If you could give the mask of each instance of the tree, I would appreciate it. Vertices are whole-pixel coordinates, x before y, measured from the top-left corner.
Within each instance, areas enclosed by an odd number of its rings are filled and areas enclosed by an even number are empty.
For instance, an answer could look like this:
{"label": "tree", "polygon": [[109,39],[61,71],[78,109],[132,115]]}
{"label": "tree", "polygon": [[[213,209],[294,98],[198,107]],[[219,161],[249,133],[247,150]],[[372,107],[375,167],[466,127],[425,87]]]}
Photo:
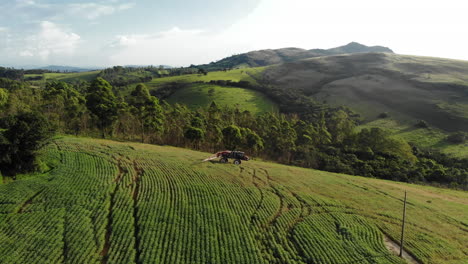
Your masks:
{"label": "tree", "polygon": [[114,124],[117,119],[119,106],[119,103],[112,90],[112,86],[105,80],[99,77],[92,82],[88,90],[88,94],[86,98],[86,105],[90,111],[95,117],[97,120],[98,127],[100,128],[102,133],[102,137],[104,138],[106,134],[106,130]]}
{"label": "tree", "polygon": [[223,142],[226,148],[230,149],[235,150],[236,147],[239,146],[242,140],[242,136],[239,127],[238,127],[234,125],[231,125],[226,127],[222,130],[223,138]]}
{"label": "tree", "polygon": [[297,135],[295,130],[293,129],[288,121],[284,120],[281,124],[278,135],[276,145],[282,156],[285,156],[288,163],[291,161],[291,157],[292,153],[296,148],[296,147],[295,143],[297,139]]}
{"label": "tree", "polygon": [[30,171],[35,169],[37,151],[43,146],[44,146],[52,134],[49,123],[40,113],[23,113],[13,116],[9,116],[0,120],[0,126],[4,131],[0,130],[0,170],[6,174],[13,174]]}
{"label": "tree", "polygon": [[0,88],[0,109],[7,104],[9,95],[8,91],[6,89]]}
{"label": "tree", "polygon": [[429,128],[429,126],[427,122],[423,120],[419,120],[415,125],[416,127],[421,128]]}
{"label": "tree", "polygon": [[408,143],[403,140],[396,138],[392,138],[388,132],[383,130],[379,128],[373,128],[369,129],[365,128],[358,133],[356,143],[358,148],[364,150],[368,148],[375,152],[384,153],[394,155],[402,158],[406,160],[414,163],[417,159],[412,152],[412,148]]}
{"label": "tree", "polygon": [[199,74],[207,75],[208,73],[205,69],[201,68],[199,68],[198,71]]}
{"label": "tree", "polygon": [[454,133],[453,133],[447,137],[447,141],[451,143],[458,144],[464,143],[468,138],[468,133],[462,132],[463,131],[459,131]]}
{"label": "tree", "polygon": [[353,132],[355,126],[353,121],[350,118],[346,112],[342,110],[333,113],[333,114],[327,126],[330,133],[332,137],[333,142],[339,144],[343,143],[344,140],[350,136]]}
{"label": "tree", "polygon": [[54,120],[57,127],[65,129],[76,134],[78,133],[81,128],[82,124],[81,120],[85,112],[86,112],[85,99],[82,95],[71,86],[64,82],[52,81],[54,82],[48,82],[45,87],[43,96],[44,102],[42,107],[47,114],[48,121]]}
{"label": "tree", "polygon": [[262,150],[263,150],[264,146],[264,143],[260,136],[254,131],[248,128],[243,128],[241,132],[242,133],[243,141],[243,147],[252,151],[255,152]]}
{"label": "tree", "polygon": [[321,117],[318,123],[317,130],[317,140],[319,144],[324,145],[330,144],[332,139],[332,136],[329,131],[326,125],[325,115],[322,111],[321,116]]}
{"label": "tree", "polygon": [[184,134],[184,137],[191,141],[191,143],[195,145],[198,149],[200,141],[203,141],[204,137],[204,132],[202,129],[195,127],[190,126],[186,130]]}
{"label": "tree", "polygon": [[163,121],[164,117],[162,109],[157,98],[153,96],[151,96],[147,88],[144,84],[138,84],[132,92],[129,100],[129,104],[131,108],[131,112],[136,116],[140,124],[141,132],[141,141],[144,142],[145,136],[149,130],[155,131],[162,131]]}

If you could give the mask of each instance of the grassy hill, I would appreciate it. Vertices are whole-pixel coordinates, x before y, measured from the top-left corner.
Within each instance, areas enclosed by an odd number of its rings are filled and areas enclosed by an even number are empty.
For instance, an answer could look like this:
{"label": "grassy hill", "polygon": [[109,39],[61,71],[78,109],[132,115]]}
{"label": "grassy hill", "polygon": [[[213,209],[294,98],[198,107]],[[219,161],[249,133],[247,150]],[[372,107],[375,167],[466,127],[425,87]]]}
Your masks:
{"label": "grassy hill", "polygon": [[188,74],[184,75],[167,77],[159,78],[155,78],[151,81],[145,84],[151,88],[159,88],[167,84],[172,83],[185,83],[202,82],[206,82],[220,80],[229,80],[235,82],[243,81],[247,81],[253,84],[257,84],[256,78],[260,77],[265,68],[263,67],[257,67],[255,68],[241,69],[237,69],[225,71],[218,71],[210,72],[206,75],[200,74]]}
{"label": "grassy hill", "polygon": [[399,237],[403,190],[408,190],[406,246],[409,252],[422,263],[464,263],[468,256],[466,245],[468,241],[468,194],[464,192],[413,185],[285,166],[253,160],[240,165],[199,162],[210,154],[178,148],[67,137],[56,139],[44,152],[44,158],[52,169],[44,174],[19,176],[17,181],[0,186],[0,262],[11,263],[209,263],[404,263],[385,248],[384,234],[396,241]]}
{"label": "grassy hill", "polygon": [[[26,79],[30,78],[41,77],[43,78],[38,82],[44,82],[44,80],[48,81],[49,80],[56,80],[68,82],[73,82],[71,81],[78,80],[91,81],[95,79],[98,75],[100,73],[100,70],[95,71],[84,72],[68,73],[55,73],[33,74],[25,74]],[[34,81],[32,82],[36,82],[38,81]]]}
{"label": "grassy hill", "polygon": [[68,81],[78,80],[91,81],[95,79],[98,75],[100,73],[100,69],[96,71],[85,72],[71,73],[47,73],[45,74],[45,78],[49,80],[51,79],[63,81],[67,82]]}
{"label": "grassy hill", "polygon": [[166,100],[170,103],[175,103],[184,104],[193,109],[208,107],[214,100],[219,105],[233,107],[237,107],[240,109],[249,111],[253,114],[258,114],[268,112],[277,112],[278,110],[275,104],[264,95],[258,92],[242,88],[232,87],[224,87],[216,85],[206,84],[195,84],[188,87],[178,90]]}
{"label": "grassy hill", "polygon": [[360,126],[357,129],[377,127],[387,130],[393,135],[404,139],[408,142],[415,143],[420,147],[437,149],[445,153],[449,153],[457,157],[463,158],[468,156],[468,143],[458,144],[454,144],[447,141],[447,133],[442,130],[434,128],[419,128],[412,125],[405,125],[400,123],[399,121],[392,118],[387,118],[383,119],[378,119]]}
{"label": "grassy hill", "polygon": [[[404,138],[422,145],[440,148],[447,152],[462,156],[468,154],[468,149],[466,145],[449,145],[445,140],[448,134],[457,131],[468,131],[468,62],[436,58],[400,55],[385,53],[364,53],[358,54],[318,57],[269,67],[263,72],[262,83],[270,87],[308,96],[320,102],[324,102],[333,106],[348,106],[362,116],[365,126],[369,127],[376,126],[380,127],[382,122],[385,127]],[[425,131],[416,129],[415,125],[420,119],[428,122],[430,130]],[[380,113],[385,113],[389,116],[388,120],[379,120]]]}
{"label": "grassy hill", "polygon": [[313,49],[309,50],[297,48],[268,49],[264,50],[253,51],[246,53],[231,56],[210,64],[200,65],[199,67],[209,70],[220,70],[224,69],[254,67],[265,66],[295,61],[308,58],[332,55],[353,53],[372,52],[386,52],[393,53],[393,51],[388,48],[379,46],[373,46],[371,47],[354,42],[352,42],[346,45],[329,49]]}
{"label": "grassy hill", "polygon": [[256,79],[260,77],[264,67],[256,67],[258,68],[238,69],[234,70],[210,72],[206,75],[200,74],[191,74],[159,78],[155,78],[150,82],[144,83],[153,91],[175,84],[184,84],[178,88],[167,97],[163,96],[164,99],[171,103],[177,103],[184,104],[193,109],[208,106],[214,101],[221,106],[239,107],[241,109],[250,111],[251,113],[258,114],[271,111],[278,112],[278,106],[266,96],[260,92],[232,86],[227,87],[211,84],[202,84],[199,82],[222,81],[230,81],[234,82],[245,81],[253,84],[257,84]]}
{"label": "grassy hill", "polygon": [[319,57],[280,65],[268,68],[264,73],[265,82],[284,89],[294,89],[316,99],[336,106],[343,105],[349,106],[363,116],[367,122],[377,119],[380,113],[387,112],[393,117],[404,124],[414,124],[420,119],[427,121],[430,125],[446,131],[468,130],[468,118],[467,114],[468,104],[468,62],[443,59],[398,55],[385,53],[366,53],[359,54]]}

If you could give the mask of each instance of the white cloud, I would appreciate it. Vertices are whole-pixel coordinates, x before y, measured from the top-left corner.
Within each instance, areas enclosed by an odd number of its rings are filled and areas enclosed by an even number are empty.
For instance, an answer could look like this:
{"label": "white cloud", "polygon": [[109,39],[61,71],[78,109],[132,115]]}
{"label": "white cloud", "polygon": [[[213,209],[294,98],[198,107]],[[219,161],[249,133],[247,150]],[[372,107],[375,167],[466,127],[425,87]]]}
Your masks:
{"label": "white cloud", "polygon": [[[109,50],[111,64],[168,64],[174,66],[207,63],[234,54],[260,49],[294,47],[309,49],[316,48],[329,48],[347,44],[353,40],[366,45],[380,45],[387,46],[399,53],[464,59],[468,60],[463,47],[468,46],[468,31],[464,24],[463,8],[455,8],[456,5],[445,5],[433,0],[416,0],[409,2],[402,0],[396,0],[384,8],[374,0],[356,0],[357,2],[334,0],[318,3],[307,0],[264,0],[253,12],[221,32],[214,34],[201,30],[189,30],[176,27],[162,32],[146,34],[116,36]],[[460,4],[457,6],[468,6],[468,4]]]}
{"label": "white cloud", "polygon": [[36,4],[36,2],[32,0],[16,0],[18,6],[32,6]]}
{"label": "white cloud", "polygon": [[18,54],[22,57],[33,57],[34,55],[31,51],[27,50],[23,51],[22,51]]}
{"label": "white cloud", "polygon": [[116,8],[120,11],[121,11],[133,8],[135,5],[135,3],[123,3],[125,4],[121,4]]}
{"label": "white cloud", "polygon": [[86,18],[90,20],[93,20],[103,16],[110,15],[116,12],[125,10],[133,8],[135,5],[135,3],[128,3],[113,5],[108,5],[96,3],[77,3],[73,4],[69,4],[69,10],[68,10],[71,14],[81,16]]}
{"label": "white cloud", "polygon": [[148,36],[146,35],[120,35],[116,36],[114,41],[109,45],[112,48],[120,48],[127,47],[135,45],[139,42],[148,38]]}
{"label": "white cloud", "polygon": [[251,49],[279,48],[293,46],[303,48],[329,48],[355,41],[368,45],[381,45],[390,47],[396,52],[408,54],[468,59],[467,55],[461,47],[468,46],[468,30],[464,13],[468,7],[468,2],[461,0],[448,0],[444,2],[433,0],[415,0],[411,1],[395,0],[390,3],[386,4],[373,0],[358,0],[352,1],[330,0],[321,2],[306,0],[264,0],[250,15],[234,24],[222,34],[224,39],[240,38],[251,44]]}
{"label": "white cloud", "polygon": [[202,30],[185,30],[177,27],[171,29],[153,34],[131,35],[122,35],[116,36],[115,40],[109,45],[112,49],[113,54],[110,57],[110,63],[114,64],[169,64],[174,66],[203,63],[219,58],[225,55],[225,50],[228,45],[215,36],[207,34]]}
{"label": "white cloud", "polygon": [[0,33],[5,32],[7,32],[9,29],[6,27],[1,27],[0,25]]}
{"label": "white cloud", "polygon": [[80,36],[63,28],[58,25],[48,21],[42,21],[40,24],[40,29],[38,33],[31,36],[26,39],[26,48],[19,53],[20,56],[36,56],[46,61],[51,55],[72,55],[75,51],[80,40]]}

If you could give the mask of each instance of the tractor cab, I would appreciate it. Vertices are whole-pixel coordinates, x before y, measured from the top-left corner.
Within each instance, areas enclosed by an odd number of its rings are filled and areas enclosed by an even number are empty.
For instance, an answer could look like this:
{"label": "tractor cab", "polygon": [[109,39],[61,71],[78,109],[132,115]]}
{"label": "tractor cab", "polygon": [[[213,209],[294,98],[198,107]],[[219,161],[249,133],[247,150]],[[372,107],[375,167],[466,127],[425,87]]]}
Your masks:
{"label": "tractor cab", "polygon": [[222,163],[226,163],[230,160],[228,159],[234,159],[234,161],[233,163],[237,165],[241,164],[241,162],[242,160],[247,161],[251,158],[247,157],[244,152],[238,151],[221,151],[216,154],[217,157],[220,157],[220,162]]}

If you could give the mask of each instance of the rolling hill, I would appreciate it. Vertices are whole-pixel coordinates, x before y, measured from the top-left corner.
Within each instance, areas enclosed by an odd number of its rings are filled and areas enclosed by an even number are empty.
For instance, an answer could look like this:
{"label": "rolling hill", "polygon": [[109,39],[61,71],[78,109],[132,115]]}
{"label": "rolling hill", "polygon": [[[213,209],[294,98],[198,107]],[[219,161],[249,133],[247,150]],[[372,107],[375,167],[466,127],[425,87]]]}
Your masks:
{"label": "rolling hill", "polygon": [[[464,144],[449,144],[445,139],[451,133],[458,131],[468,131],[468,62],[446,59],[393,54],[390,49],[378,46],[368,47],[354,42],[347,45],[327,50],[304,50],[295,48],[255,51],[222,59],[217,63],[208,65],[225,70],[212,71],[207,74],[185,74],[178,76],[155,78],[145,84],[153,91],[174,83],[186,85],[187,90],[177,92],[177,96],[170,98],[174,91],[162,97],[168,101],[189,104],[193,109],[210,101],[226,102],[226,98],[222,98],[223,93],[207,97],[205,93],[193,88],[199,85],[192,83],[223,80],[248,82],[257,87],[254,92],[263,105],[273,104],[275,108],[267,107],[268,109],[293,110],[285,112],[299,112],[310,106],[307,101],[311,98],[317,102],[336,107],[348,106],[362,117],[362,127],[385,127],[395,134],[421,146],[441,149],[462,157],[468,153],[468,146]],[[90,81],[98,76],[99,71],[80,73],[53,73],[45,74],[45,78],[67,81],[84,80]],[[421,119],[429,124],[429,129],[414,127]],[[248,109],[255,112],[265,112],[258,110],[256,104],[247,104]],[[248,68],[228,70],[224,69],[239,66]],[[310,108],[311,112],[323,109],[318,105],[317,110]],[[382,120],[378,117],[383,113],[386,118]],[[126,95],[129,91],[121,91],[121,95]],[[270,65],[259,67],[251,67],[258,65]]]}
{"label": "rolling hill", "polygon": [[50,66],[38,67],[33,68],[36,69],[40,69],[52,71],[67,72],[84,72],[95,71],[99,69],[102,69],[102,67],[98,67],[86,68],[69,66],[53,65],[48,65]]}
{"label": "rolling hill", "polygon": [[209,70],[220,70],[224,69],[266,66],[276,64],[284,63],[308,58],[333,55],[353,53],[380,52],[384,52],[393,53],[393,51],[386,47],[376,46],[369,47],[355,42],[352,42],[346,45],[329,49],[313,49],[309,50],[297,48],[268,49],[264,50],[252,51],[247,53],[230,56],[213,63],[197,66]]}
{"label": "rolling hill", "polygon": [[25,74],[25,79],[32,78],[38,78],[43,77],[39,80],[36,80],[30,82],[34,84],[43,83],[46,81],[52,81],[54,80],[67,82],[71,82],[80,80],[89,82],[93,80],[97,77],[100,72],[100,70],[96,70],[98,71],[85,71],[81,72],[65,73],[54,73],[32,74]]}
{"label": "rolling hill", "polygon": [[277,106],[269,99],[264,95],[262,93],[242,88],[234,87],[226,87],[209,84],[195,84],[176,91],[166,100],[170,103],[175,103],[184,104],[193,109],[204,108],[209,107],[213,101],[222,106],[236,107],[243,111],[246,110],[254,114],[259,114],[269,112],[278,112]]}
{"label": "rolling hill", "polygon": [[383,239],[399,240],[403,190],[408,190],[406,249],[417,263],[462,263],[467,259],[466,245],[468,241],[468,197],[466,192],[434,188],[291,167],[253,160],[237,165],[199,161],[210,154],[178,148],[71,137],[56,138],[43,152],[43,159],[51,169],[43,174],[19,175],[17,180],[0,186],[0,262],[5,263],[277,263],[405,263],[387,249]]}
{"label": "rolling hill", "polygon": [[388,112],[390,116],[403,124],[414,125],[417,120],[424,120],[434,127],[448,132],[461,131],[468,131],[468,62],[435,58],[399,55],[387,53],[362,53],[356,54],[319,57],[292,62],[269,67],[263,73],[263,84],[282,89],[289,89],[335,106],[345,105],[356,111],[368,122],[377,119],[380,113]]}

